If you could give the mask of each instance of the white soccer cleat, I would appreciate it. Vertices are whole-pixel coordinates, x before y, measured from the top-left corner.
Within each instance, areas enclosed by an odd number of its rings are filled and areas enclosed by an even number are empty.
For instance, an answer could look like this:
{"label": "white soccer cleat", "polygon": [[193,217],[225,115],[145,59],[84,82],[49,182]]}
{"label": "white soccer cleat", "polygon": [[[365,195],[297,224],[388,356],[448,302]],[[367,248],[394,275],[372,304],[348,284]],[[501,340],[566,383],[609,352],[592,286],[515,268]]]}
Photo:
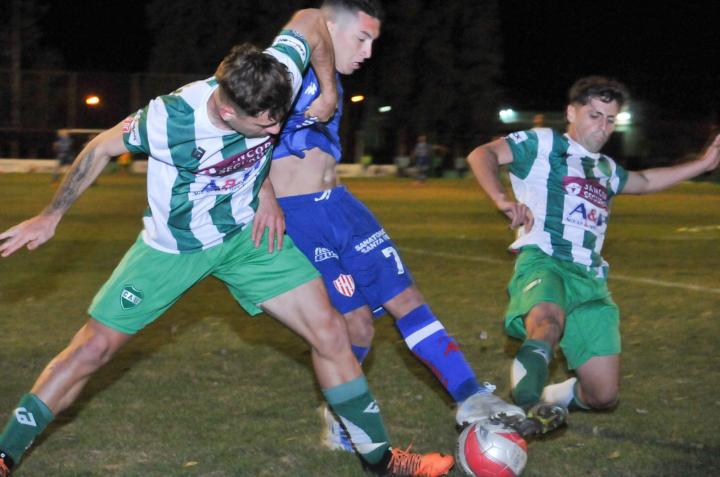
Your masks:
{"label": "white soccer cleat", "polygon": [[347,433],[335,416],[326,405],[321,405],[319,409],[323,423],[323,428],[321,440],[323,446],[329,449],[354,453],[355,451]]}
{"label": "white soccer cleat", "polygon": [[496,417],[502,414],[508,417],[517,417],[521,419],[525,419],[525,412],[519,407],[505,401],[493,393],[495,386],[486,384],[485,389],[471,396],[458,405],[456,416],[456,422],[459,427],[463,427],[470,424]]}

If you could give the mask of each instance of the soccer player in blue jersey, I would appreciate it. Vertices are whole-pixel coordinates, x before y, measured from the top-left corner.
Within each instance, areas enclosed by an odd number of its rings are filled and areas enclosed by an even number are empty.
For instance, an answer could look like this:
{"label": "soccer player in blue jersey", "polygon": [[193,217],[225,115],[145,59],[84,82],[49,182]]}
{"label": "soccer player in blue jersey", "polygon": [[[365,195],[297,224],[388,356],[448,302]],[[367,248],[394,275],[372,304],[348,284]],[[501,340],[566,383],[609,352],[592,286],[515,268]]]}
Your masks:
{"label": "soccer player in blue jersey", "polygon": [[299,11],[265,52],[246,44],[234,48],[222,62],[213,77],[187,85],[170,94],[158,97],[134,115],[92,140],[80,153],[50,205],[38,215],[0,234],[0,256],[7,257],[25,245],[31,251],[51,238],[63,214],[100,173],[111,157],[130,151],[148,154],[148,206],[143,231],[92,302],[88,320],[64,351],[55,357],[40,375],[29,393],[22,397],[0,436],[0,477],[6,477],[47,424],[75,401],[88,379],[140,330],[154,321],[198,281],[210,274],[220,279],[243,308],[252,315],[265,311],[310,343],[314,370],[328,404],[347,424],[356,451],[368,468],[384,475],[412,477],[438,477],[449,472],[454,458],[435,453],[424,455],[391,448],[379,411],[351,349],[345,319],[331,306],[317,271],[289,239],[276,251],[272,240],[283,238],[282,216],[269,182],[265,180],[271,161],[273,138],[300,87],[303,72],[311,61],[325,92],[306,113],[322,120],[329,118],[336,105],[333,50],[323,15],[316,9]]}
{"label": "soccer player in blue jersey", "polygon": [[[613,132],[618,114],[627,98],[626,89],[620,82],[595,76],[580,79],[570,89],[566,114],[568,125],[565,134],[546,128],[518,132],[478,147],[467,158],[480,185],[501,212],[509,218],[512,228],[522,227],[511,249],[518,252],[514,274],[508,286],[510,300],[505,319],[506,334],[523,341],[511,367],[512,392],[516,403],[526,407],[541,401],[560,404],[571,409],[611,409],[618,401],[621,342],[619,327],[619,311],[607,287],[608,264],[600,256],[609,218],[611,199],[618,194],[645,194],[662,190],[716,168],[720,159],[720,136],[716,137],[703,155],[697,160],[669,167],[627,171],[600,151]],[[558,344],[575,376],[563,382],[546,386],[549,363]],[[498,176],[498,168],[508,164],[514,199],[508,195]]]}
{"label": "soccer player in blue jersey", "polygon": [[[459,426],[499,413],[522,416],[524,411],[494,396],[492,385],[480,384],[457,343],[434,314],[417,288],[393,241],[368,209],[344,187],[338,184],[336,166],[342,155],[339,134],[342,100],[332,119],[326,123],[309,121],[304,112],[322,90],[311,68],[305,76],[299,97],[294,104],[274,152],[270,178],[285,216],[288,235],[320,271],[332,303],[347,318],[354,354],[361,363],[368,354],[374,334],[373,311],[381,306],[395,318],[397,327],[412,353],[434,373],[459,407],[456,416]],[[382,17],[381,5],[374,0],[326,0],[322,7],[334,47],[338,95],[343,96],[339,75],[350,75],[371,56],[373,43],[379,37]],[[329,432],[324,440],[329,448],[351,450],[338,423],[326,412]]]}

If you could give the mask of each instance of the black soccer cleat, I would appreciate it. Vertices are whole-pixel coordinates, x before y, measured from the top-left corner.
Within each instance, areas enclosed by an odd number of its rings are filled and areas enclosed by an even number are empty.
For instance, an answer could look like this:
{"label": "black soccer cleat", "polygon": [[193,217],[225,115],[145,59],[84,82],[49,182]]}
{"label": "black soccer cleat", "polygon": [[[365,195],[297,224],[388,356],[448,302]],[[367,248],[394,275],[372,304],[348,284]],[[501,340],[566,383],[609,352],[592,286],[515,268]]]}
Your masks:
{"label": "black soccer cleat", "polygon": [[510,416],[501,414],[490,419],[490,420],[504,424],[519,433],[523,438],[532,437],[543,436],[565,425],[568,414],[567,408],[559,404],[545,403],[539,403],[530,408],[527,412],[527,417],[524,419],[518,416]]}

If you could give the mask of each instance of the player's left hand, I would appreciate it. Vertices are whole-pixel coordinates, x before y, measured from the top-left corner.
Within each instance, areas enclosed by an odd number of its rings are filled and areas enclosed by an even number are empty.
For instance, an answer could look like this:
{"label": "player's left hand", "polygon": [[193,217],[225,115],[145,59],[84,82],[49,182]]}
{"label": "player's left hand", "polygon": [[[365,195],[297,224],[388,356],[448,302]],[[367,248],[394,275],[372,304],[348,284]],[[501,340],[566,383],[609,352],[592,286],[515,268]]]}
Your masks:
{"label": "player's left hand", "polygon": [[275,249],[275,245],[277,242],[277,250],[281,250],[285,228],[285,223],[284,214],[275,197],[269,194],[264,194],[259,199],[259,204],[253,222],[252,239],[256,248],[260,246],[265,229],[268,228],[268,250],[271,254]]}
{"label": "player's left hand", "polygon": [[53,237],[60,218],[58,214],[40,214],[12,227],[0,234],[0,257],[8,257],[24,246],[31,251],[36,249]]}
{"label": "player's left hand", "polygon": [[713,170],[719,166],[720,160],[720,134],[718,134],[713,141],[708,147],[705,152],[702,158],[702,162],[707,162],[706,171],[708,172]]}
{"label": "player's left hand", "polygon": [[338,98],[337,92],[336,94],[329,93],[321,93],[310,105],[308,109],[305,112],[305,116],[309,118],[316,118],[318,122],[326,122],[333,117],[337,108]]}

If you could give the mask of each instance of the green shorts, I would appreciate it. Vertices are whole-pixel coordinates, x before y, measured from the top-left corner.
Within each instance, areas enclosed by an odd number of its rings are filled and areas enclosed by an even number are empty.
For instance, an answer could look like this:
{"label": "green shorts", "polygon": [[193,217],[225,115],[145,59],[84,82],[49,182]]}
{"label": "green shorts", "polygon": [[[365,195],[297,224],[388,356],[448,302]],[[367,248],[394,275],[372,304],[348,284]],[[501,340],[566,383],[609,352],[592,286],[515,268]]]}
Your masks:
{"label": "green shorts", "polygon": [[148,246],[140,236],[120,262],[108,280],[94,298],[88,312],[94,319],[115,330],[129,334],[134,334],[158,318],[190,288],[208,275],[214,276],[224,282],[235,299],[249,314],[256,315],[262,311],[257,305],[320,276],[315,268],[296,247],[288,235],[284,237],[282,250],[268,253],[267,230],[259,247],[255,248],[251,239],[252,227],[251,223],[224,243],[199,252],[180,254],[162,252]]}
{"label": "green shorts", "polygon": [[563,309],[566,315],[564,332],[560,344],[570,369],[576,369],[592,357],[620,354],[621,342],[619,327],[619,311],[617,305],[612,301],[605,279],[594,277],[581,265],[553,258],[535,247],[525,247],[521,252],[516,261],[514,274],[508,286],[510,301],[506,312],[505,329],[508,335],[523,340],[527,337],[524,318],[533,307],[542,302],[555,303]]}

